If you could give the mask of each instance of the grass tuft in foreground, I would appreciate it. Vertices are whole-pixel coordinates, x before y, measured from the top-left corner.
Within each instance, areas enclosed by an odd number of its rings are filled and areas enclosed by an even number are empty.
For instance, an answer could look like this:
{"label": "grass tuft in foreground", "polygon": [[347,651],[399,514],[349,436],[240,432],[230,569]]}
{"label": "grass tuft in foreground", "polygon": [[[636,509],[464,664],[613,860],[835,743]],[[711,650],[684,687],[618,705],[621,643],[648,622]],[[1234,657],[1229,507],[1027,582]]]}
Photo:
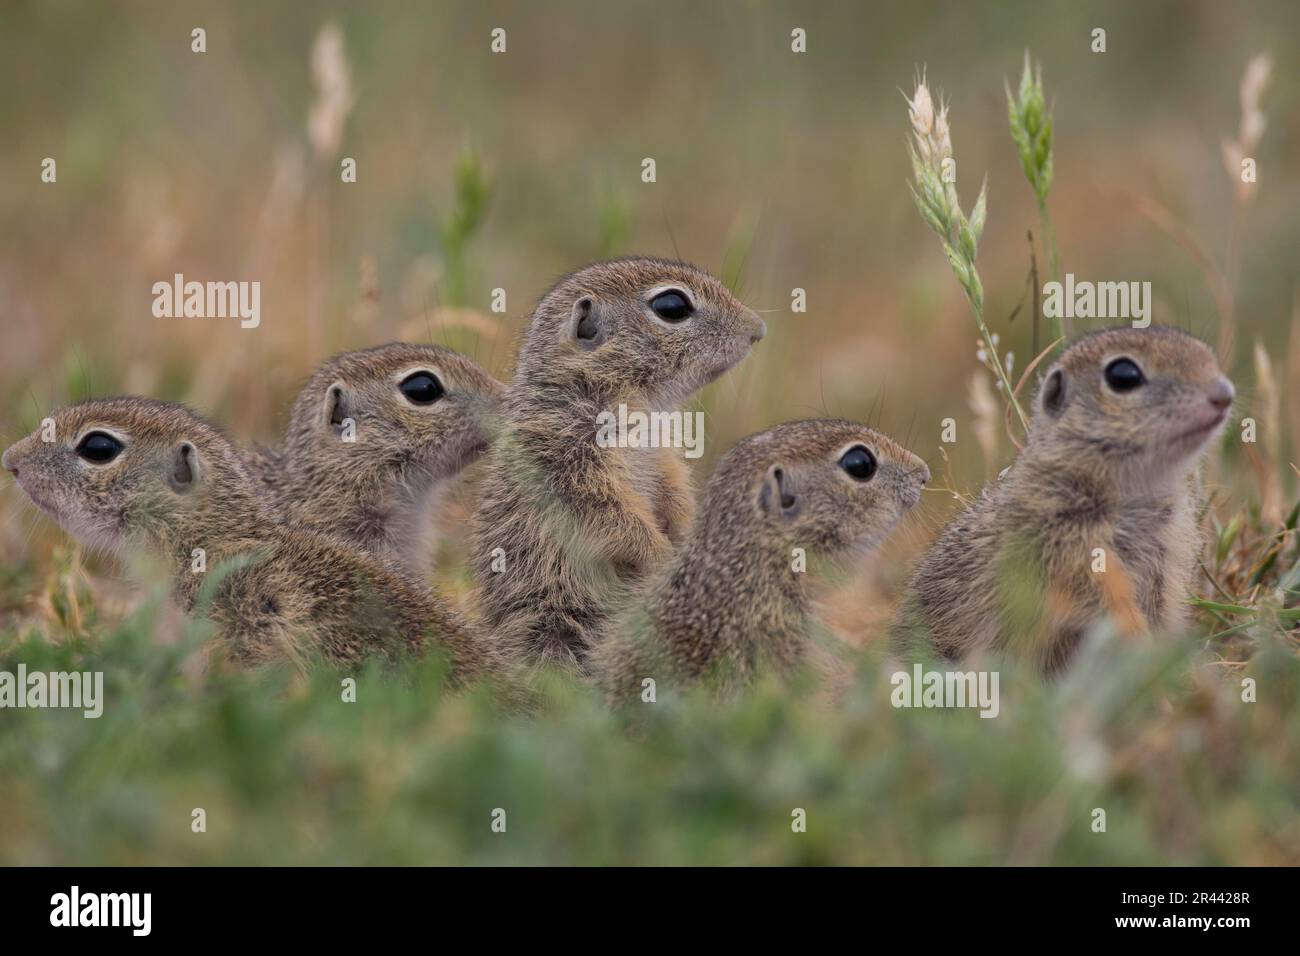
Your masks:
{"label": "grass tuft in foreground", "polygon": [[[670,698],[620,714],[606,713],[591,690],[556,674],[543,675],[538,689],[545,702],[531,717],[504,712],[485,689],[448,695],[436,663],[357,673],[356,703],[342,702],[341,674],[196,674],[197,633],[165,648],[155,643],[156,608],[145,607],[98,642],[65,634],[58,642],[0,632],[0,670],[103,670],[106,701],[101,719],[84,719],[79,711],[4,710],[0,722],[0,863],[783,864],[1140,864],[1300,864],[1300,673],[1290,632],[1260,628],[1249,662],[1224,664],[1216,649],[1186,639],[1133,646],[1099,636],[1063,681],[1049,685],[1005,662],[984,662],[1000,672],[1000,714],[894,708],[886,661],[868,656],[857,683],[835,705],[819,704],[807,688],[760,687],[742,700],[720,706],[704,697]],[[791,832],[794,809],[806,810],[807,833]],[[206,811],[206,833],[191,832],[193,809]],[[506,833],[492,832],[496,808],[506,810]],[[1242,701],[1245,678],[1255,681],[1255,703]],[[1093,832],[1096,809],[1105,810],[1106,832]]]}

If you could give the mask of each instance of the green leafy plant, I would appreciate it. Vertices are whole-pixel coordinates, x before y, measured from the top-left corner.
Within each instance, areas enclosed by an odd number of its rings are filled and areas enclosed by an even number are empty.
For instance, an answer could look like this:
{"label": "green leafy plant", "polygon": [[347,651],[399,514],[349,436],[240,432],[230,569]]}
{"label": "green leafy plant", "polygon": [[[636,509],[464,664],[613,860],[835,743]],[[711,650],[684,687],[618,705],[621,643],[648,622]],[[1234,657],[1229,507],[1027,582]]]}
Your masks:
{"label": "green leafy plant", "polygon": [[461,306],[465,304],[468,285],[468,251],[471,241],[483,224],[491,195],[491,184],[481,160],[475,152],[468,150],[460,158],[454,170],[454,203],[452,212],[441,229],[442,246],[446,270],[444,294],[448,305]]}
{"label": "green leafy plant", "polygon": [[[1055,281],[1060,279],[1059,251],[1047,207],[1047,200],[1053,177],[1053,117],[1051,107],[1047,104],[1042,82],[1041,64],[1033,65],[1027,50],[1018,89],[1013,93],[1009,82],[1005,83],[1011,136],[1016,146],[1024,173],[1035,194],[1039,217],[1041,238],[1047,252],[1050,274]],[[1059,321],[1053,333],[1059,337],[1065,333]]]}

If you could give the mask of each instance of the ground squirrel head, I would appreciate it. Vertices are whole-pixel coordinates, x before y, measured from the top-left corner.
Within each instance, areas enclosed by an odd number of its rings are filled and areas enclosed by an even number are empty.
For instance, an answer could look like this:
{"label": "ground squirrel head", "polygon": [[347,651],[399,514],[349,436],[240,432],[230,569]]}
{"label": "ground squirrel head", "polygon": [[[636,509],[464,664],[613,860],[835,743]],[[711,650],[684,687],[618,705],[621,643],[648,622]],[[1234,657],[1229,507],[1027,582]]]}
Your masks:
{"label": "ground squirrel head", "polygon": [[1234,394],[1232,383],[1222,374],[1212,351],[1198,339],[1177,329],[1155,326],[1144,329],[1121,327],[1088,334],[1069,347],[1047,373],[1040,388],[1027,451],[1048,455],[1062,464],[1099,471],[1122,483],[1126,476],[1146,482],[1178,473],[1206,447],[1225,422]]}
{"label": "ground squirrel head", "polygon": [[765,334],[764,321],[737,300],[718,279],[686,263],[638,256],[595,263],[563,278],[542,297],[531,318],[518,359],[518,379],[535,384],[558,384],[607,400],[625,398],[660,406],[679,402],[738,363]]}
{"label": "ground squirrel head", "polygon": [[315,372],[294,402],[284,452],[288,468],[315,466],[328,470],[344,468],[353,474],[395,470],[408,480],[416,470],[433,482],[452,476],[481,455],[487,446],[491,415],[505,387],[473,361],[449,349],[431,345],[392,343],[335,356]]}
{"label": "ground squirrel head", "polygon": [[753,527],[759,540],[778,540],[783,548],[800,547],[825,557],[869,550],[881,541],[905,513],[915,506],[930,475],[927,464],[883,434],[853,422],[834,420],[809,420],[783,424],[742,440],[725,455],[709,480],[699,518],[722,536],[734,535],[739,528]]}
{"label": "ground squirrel head", "polygon": [[75,538],[87,544],[116,551],[136,543],[171,551],[178,547],[188,552],[187,541],[204,541],[223,527],[249,529],[262,515],[237,451],[216,429],[184,406],[143,398],[129,397],[80,402],[54,411],[38,431],[5,450],[2,463],[36,505]]}

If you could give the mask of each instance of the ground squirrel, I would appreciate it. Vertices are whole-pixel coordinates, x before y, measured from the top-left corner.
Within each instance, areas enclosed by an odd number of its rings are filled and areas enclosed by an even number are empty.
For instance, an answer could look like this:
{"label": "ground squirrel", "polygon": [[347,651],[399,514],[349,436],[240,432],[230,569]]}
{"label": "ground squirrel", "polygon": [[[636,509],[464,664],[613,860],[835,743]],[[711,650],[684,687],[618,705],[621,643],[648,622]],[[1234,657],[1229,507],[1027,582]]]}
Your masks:
{"label": "ground squirrel", "polygon": [[649,580],[627,610],[609,622],[606,636],[592,652],[589,668],[612,702],[638,700],[645,678],[654,678],[658,689],[705,676],[722,691],[745,683],[760,669],[788,674],[807,660],[816,627],[810,604],[808,562],[835,561],[871,551],[917,502],[930,474],[925,462],[884,435],[848,421],[812,420],[784,424],[742,440],[722,458],[708,482],[696,526],[672,559]]}
{"label": "ground squirrel", "polygon": [[427,573],[433,535],[432,516],[440,490],[486,450],[490,420],[504,387],[473,361],[449,349],[431,345],[392,343],[335,356],[312,375],[295,400],[284,444],[280,451],[254,447],[246,457],[251,472],[267,488],[278,511],[293,523],[332,534],[423,577]]}
{"label": "ground squirrel", "polygon": [[1064,666],[1089,628],[1107,614],[1123,632],[1176,631],[1182,626],[1200,544],[1195,474],[1199,458],[1224,424],[1234,393],[1208,346],[1176,328],[1119,328],[1090,333],[1068,348],[1042,380],[1026,446],[1010,469],[952,522],[922,560],[905,596],[892,634],[899,650],[915,650],[919,641],[951,660],[979,648],[999,648],[1026,655],[1049,673]]}
{"label": "ground squirrel", "polygon": [[[55,411],[39,431],[4,451],[2,463],[35,504],[81,542],[122,554],[143,551],[173,570],[172,594],[186,611],[210,598],[209,615],[230,658],[242,664],[288,659],[300,665],[318,657],[346,665],[372,654],[437,645],[447,652],[455,677],[470,677],[490,663],[488,652],[436,596],[374,558],[325,535],[284,525],[277,519],[246,470],[242,454],[213,427],[181,405],[130,397],[82,402]],[[203,587],[215,575],[214,594]]]}
{"label": "ground squirrel", "polygon": [[533,657],[569,663],[581,662],[615,596],[667,557],[684,535],[694,506],[682,449],[602,447],[597,443],[598,417],[616,412],[620,404],[641,411],[669,410],[740,361],[765,333],[764,323],[712,276],[685,263],[649,258],[625,258],[594,264],[561,279],[540,300],[523,334],[514,380],[502,403],[502,427],[490,453],[472,533],[472,556],[485,622],[499,639]]}

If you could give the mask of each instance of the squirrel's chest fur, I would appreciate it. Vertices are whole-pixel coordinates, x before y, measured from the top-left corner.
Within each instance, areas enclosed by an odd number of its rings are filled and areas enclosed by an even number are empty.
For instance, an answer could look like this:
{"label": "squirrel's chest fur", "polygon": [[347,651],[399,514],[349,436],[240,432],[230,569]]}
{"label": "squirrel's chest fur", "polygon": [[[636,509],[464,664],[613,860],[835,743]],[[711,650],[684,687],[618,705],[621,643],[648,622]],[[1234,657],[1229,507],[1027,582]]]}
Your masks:
{"label": "squirrel's chest fur", "polygon": [[1173,497],[1168,499],[1139,501],[1117,509],[1113,524],[1113,543],[1126,571],[1133,579],[1138,603],[1153,630],[1177,630],[1185,621],[1185,600],[1194,583],[1195,560],[1201,543],[1193,503],[1184,497]]}
{"label": "squirrel's chest fur", "polygon": [[672,527],[670,500],[679,489],[678,471],[674,466],[672,449],[650,448],[638,449],[628,448],[618,450],[624,456],[623,477],[628,494],[628,500],[638,512],[649,516],[651,525],[662,534],[669,535]]}
{"label": "squirrel's chest fur", "polygon": [[601,626],[629,588],[665,559],[684,533],[689,515],[690,492],[685,470],[674,463],[673,449],[597,447],[592,429],[580,429],[574,422],[582,417],[571,413],[544,432],[536,419],[505,435],[494,449],[474,525],[473,548],[483,616],[503,640],[535,656],[582,660]]}
{"label": "squirrel's chest fur", "polygon": [[[1087,630],[1104,617],[1127,618],[1132,626],[1157,632],[1178,630],[1185,622],[1185,599],[1194,582],[1195,563],[1200,544],[1194,501],[1184,494],[1155,495],[1119,501],[1074,486],[1068,495],[1008,486],[988,491],[952,524],[918,569],[904,611],[918,617],[935,648],[951,658],[978,647],[1031,646],[1051,668],[1063,663]],[[1068,501],[1068,506],[1043,506],[1047,500]]]}

